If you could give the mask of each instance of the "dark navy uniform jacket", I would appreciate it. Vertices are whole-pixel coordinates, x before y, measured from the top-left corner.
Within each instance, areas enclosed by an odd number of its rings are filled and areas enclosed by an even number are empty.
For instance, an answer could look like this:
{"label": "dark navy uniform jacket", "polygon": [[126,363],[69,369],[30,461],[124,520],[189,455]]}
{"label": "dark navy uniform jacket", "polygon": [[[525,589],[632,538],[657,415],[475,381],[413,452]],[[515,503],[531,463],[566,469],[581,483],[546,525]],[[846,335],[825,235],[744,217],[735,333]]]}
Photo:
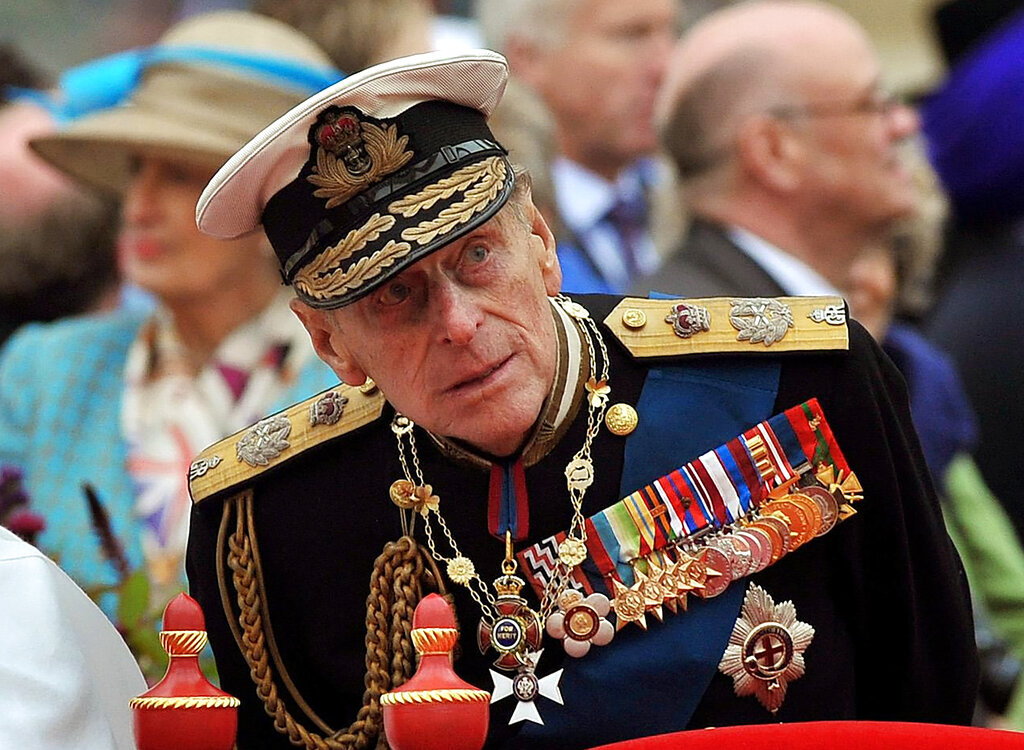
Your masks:
{"label": "dark navy uniform jacket", "polygon": [[[578,661],[565,656],[557,642],[547,638],[539,675],[563,666],[563,706],[537,699],[544,726],[525,722],[507,726],[513,699],[492,705],[490,746],[576,748],[689,728],[753,723],[853,719],[970,723],[976,687],[977,664],[966,582],[943,522],[911,422],[902,378],[862,328],[850,321],[848,350],[780,354],[755,346],[750,353],[634,357],[607,328],[602,328],[611,358],[611,401],[638,405],[640,421],[658,425],[656,451],[675,464],[640,479],[627,492],[739,434],[754,423],[816,396],[839,444],[865,489],[856,515],[751,578],[777,601],[792,600],[799,620],[811,624],[816,634],[805,654],[806,674],[792,683],[776,717],[751,697],[736,697],[731,679],[716,670],[738,610],[737,595],[692,603],[688,613],[670,614],[644,631],[631,625]],[[292,747],[265,712],[230,625],[239,611],[222,540],[233,528],[230,498],[250,492],[266,610],[275,652],[300,698],[278,683],[290,712],[310,730],[318,731],[309,711],[334,731],[350,726],[364,694],[366,601],[372,564],[386,543],[402,536],[398,511],[389,498],[389,485],[403,475],[390,422],[394,412],[385,402],[380,416],[280,458],[251,476],[239,470],[230,439],[214,448],[224,460],[201,479],[212,483],[199,493],[196,480],[187,562],[191,591],[203,606],[223,688],[242,699],[238,745],[243,750]],[[486,582],[499,575],[505,544],[488,533],[488,471],[451,459],[417,426],[417,444],[425,478],[441,499],[442,511],[455,539]],[[563,471],[583,442],[588,410],[583,406],[556,447],[525,471],[529,500],[529,544],[568,528],[571,514]],[[591,515],[622,498],[628,441],[602,429],[592,445],[596,479],[585,495],[583,515]],[[478,653],[474,636],[480,612],[463,587],[450,583],[463,636],[456,671],[472,684],[490,690],[489,658]],[[715,627],[687,629],[682,623],[703,607],[722,609]],[[596,320],[603,320],[619,298],[578,297]],[[657,383],[668,396],[650,405],[640,395]],[[217,470],[236,472],[218,480]]]}

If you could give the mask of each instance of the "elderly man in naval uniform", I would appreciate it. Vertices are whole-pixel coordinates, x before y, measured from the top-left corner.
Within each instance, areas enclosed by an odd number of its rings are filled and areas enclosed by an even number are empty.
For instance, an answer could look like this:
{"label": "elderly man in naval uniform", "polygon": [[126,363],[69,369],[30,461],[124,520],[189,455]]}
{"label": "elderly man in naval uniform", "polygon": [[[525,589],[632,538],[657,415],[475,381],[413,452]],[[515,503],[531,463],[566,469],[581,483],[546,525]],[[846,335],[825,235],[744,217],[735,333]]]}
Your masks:
{"label": "elderly man in naval uniform", "polygon": [[187,565],[191,589],[204,608],[223,687],[241,698],[239,748],[356,747],[379,741],[382,701],[415,670],[409,635],[412,608],[425,593],[443,590],[455,604],[461,635],[454,668],[474,686],[493,687],[488,747],[574,748],[710,725],[839,719],[969,723],[977,673],[969,604],[961,567],[946,535],[896,372],[836,297],[666,300],[562,295],[553,236],[530,200],[529,176],[514,168],[486,125],[508,75],[503,57],[480,51],[406,57],[364,71],[312,97],[266,129],[228,162],[205,190],[196,212],[201,229],[225,238],[264,227],[296,296],[293,306],[321,356],[344,383],[208,448],[190,468],[193,509]]}

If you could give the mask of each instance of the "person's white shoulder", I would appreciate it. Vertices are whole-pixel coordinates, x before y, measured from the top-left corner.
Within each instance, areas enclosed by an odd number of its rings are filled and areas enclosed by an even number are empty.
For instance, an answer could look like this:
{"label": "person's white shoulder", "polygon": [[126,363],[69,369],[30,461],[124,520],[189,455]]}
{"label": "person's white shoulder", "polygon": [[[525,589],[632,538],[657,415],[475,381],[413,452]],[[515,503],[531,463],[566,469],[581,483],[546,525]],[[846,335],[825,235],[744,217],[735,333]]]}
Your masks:
{"label": "person's white shoulder", "polygon": [[129,700],[146,690],[146,683],[131,653],[109,620],[62,570],[38,550],[0,526],[0,654],[0,750],[48,750],[73,747],[79,750],[135,750]]}

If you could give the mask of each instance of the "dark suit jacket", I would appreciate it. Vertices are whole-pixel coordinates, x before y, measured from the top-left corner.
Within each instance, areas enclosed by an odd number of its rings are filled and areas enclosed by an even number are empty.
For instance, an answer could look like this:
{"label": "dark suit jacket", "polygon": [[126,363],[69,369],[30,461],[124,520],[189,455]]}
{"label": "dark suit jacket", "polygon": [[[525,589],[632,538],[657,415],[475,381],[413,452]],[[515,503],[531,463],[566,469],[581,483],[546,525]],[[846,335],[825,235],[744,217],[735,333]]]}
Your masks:
{"label": "dark suit jacket", "polygon": [[676,296],[699,297],[736,295],[749,296],[781,296],[786,293],[771,276],[729,239],[722,226],[701,219],[694,219],[681,248],[667,260],[657,273],[636,282],[631,291],[634,295],[647,296],[652,291]]}

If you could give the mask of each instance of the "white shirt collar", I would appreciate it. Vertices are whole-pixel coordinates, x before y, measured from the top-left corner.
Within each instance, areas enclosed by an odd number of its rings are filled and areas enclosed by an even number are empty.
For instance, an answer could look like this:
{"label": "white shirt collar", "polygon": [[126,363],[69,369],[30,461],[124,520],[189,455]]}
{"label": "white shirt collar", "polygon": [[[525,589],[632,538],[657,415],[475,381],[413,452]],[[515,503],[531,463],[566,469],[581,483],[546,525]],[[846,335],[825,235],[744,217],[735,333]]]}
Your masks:
{"label": "white shirt collar", "polygon": [[742,228],[730,225],[727,229],[728,238],[735,244],[782,287],[786,294],[792,296],[843,296],[835,287],[815,270],[801,260],[777,247],[758,236]]}
{"label": "white shirt collar", "polygon": [[650,173],[658,167],[651,159],[641,159],[623,171],[613,183],[564,156],[559,156],[552,162],[551,175],[554,184],[557,207],[561,216],[571,230],[578,233],[585,232],[604,218],[615,202],[617,195],[633,196],[642,192],[645,185],[658,177]]}

